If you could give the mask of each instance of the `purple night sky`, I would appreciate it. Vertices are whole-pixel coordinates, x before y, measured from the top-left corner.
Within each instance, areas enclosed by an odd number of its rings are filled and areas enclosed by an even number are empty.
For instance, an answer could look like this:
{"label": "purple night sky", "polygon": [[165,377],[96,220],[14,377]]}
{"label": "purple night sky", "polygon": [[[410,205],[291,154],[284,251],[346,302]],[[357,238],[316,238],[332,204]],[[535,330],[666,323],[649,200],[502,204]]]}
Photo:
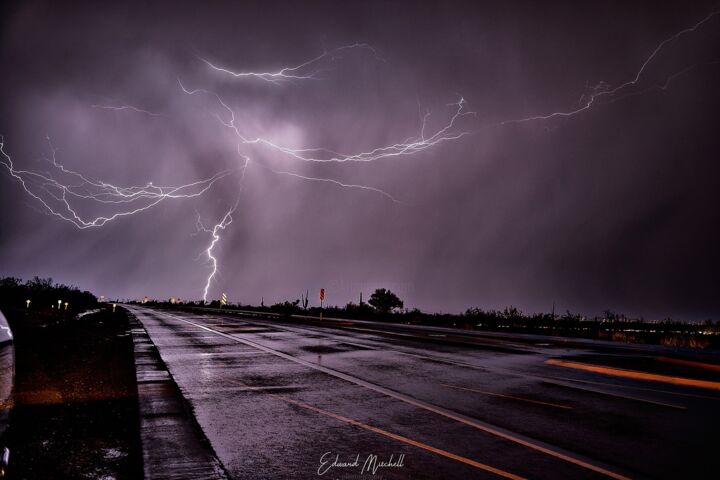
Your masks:
{"label": "purple night sky", "polygon": [[[213,265],[207,254],[215,224],[218,238],[212,250],[219,268],[209,287],[208,300],[227,292],[230,302],[269,303],[297,298],[309,288],[312,302],[324,286],[330,304],[343,304],[382,286],[397,292],[409,308],[456,312],[470,307],[501,308],[512,304],[525,311],[570,311],[593,315],[606,309],[654,318],[720,318],[720,140],[717,117],[720,100],[720,12],[716,2],[562,2],[550,8],[535,2],[117,2],[72,3],[28,1],[2,4],[0,129],[3,139],[0,174],[0,274],[26,278],[39,275],[117,298],[201,298]],[[139,207],[144,209],[86,229],[82,223]],[[222,177],[168,194],[156,186],[183,186],[218,175]],[[74,222],[64,198],[78,215]]]}

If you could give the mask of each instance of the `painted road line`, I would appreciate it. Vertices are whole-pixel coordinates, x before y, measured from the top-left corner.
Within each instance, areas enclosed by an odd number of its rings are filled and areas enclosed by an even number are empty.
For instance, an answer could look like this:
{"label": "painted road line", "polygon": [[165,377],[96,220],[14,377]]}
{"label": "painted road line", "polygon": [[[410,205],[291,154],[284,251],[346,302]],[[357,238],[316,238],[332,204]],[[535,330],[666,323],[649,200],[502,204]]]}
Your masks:
{"label": "painted road line", "polygon": [[512,480],[527,480],[526,478],[456,454],[447,451],[424,443],[365,423],[306,403],[280,394],[268,392],[264,387],[251,387],[240,381],[235,379],[228,379],[227,382],[236,384],[241,389],[246,389],[246,391],[260,391],[275,399],[303,408],[358,427],[393,439],[401,442],[442,456]]}
{"label": "painted road line", "polygon": [[465,387],[447,384],[439,384],[445,387],[460,390],[477,393],[485,395],[506,398],[521,401],[536,404],[571,410],[573,407],[553,403],[534,400],[526,398],[491,392]]}
{"label": "painted road line", "polygon": [[356,384],[437,414],[454,420],[485,432],[559,459],[618,480],[624,480],[630,478],[613,471],[599,462],[540,441],[513,432],[505,429],[443,408],[366,381],[356,377],[319,365],[304,360],[270,348],[259,343],[212,329],[204,325],[192,322],[168,313],[162,313],[166,316],[227,338],[259,349],[273,354],[277,356]]}
{"label": "painted road line", "polygon": [[[354,344],[356,345],[383,351],[414,357],[425,360],[479,370],[490,373],[508,375],[531,379],[535,379],[551,385],[559,386],[602,395],[664,407],[676,409],[686,410],[686,407],[660,402],[604,390],[582,387],[557,380],[553,377],[541,376],[516,372],[506,369],[490,368],[478,365],[454,360],[441,357],[431,356],[414,353],[388,348],[372,347],[368,345]],[[275,328],[296,333],[304,333],[308,331],[316,331],[316,328],[301,328],[297,327],[281,326],[273,324],[272,326]],[[331,338],[335,338],[342,343],[351,343],[344,340],[349,335],[342,335],[338,333],[328,333],[322,332]],[[253,320],[249,322],[256,325],[268,325],[262,321]]]}
{"label": "painted road line", "polygon": [[717,401],[720,401],[720,397],[690,393],[665,390],[642,387],[631,385],[624,385],[612,383],[575,379],[567,377],[544,377],[549,379],[582,383],[627,389],[646,391],[670,395],[705,399]]}
{"label": "painted road line", "polygon": [[[633,396],[604,390],[600,390],[593,388],[589,388],[575,384],[552,380],[542,380],[542,382],[551,385],[587,392],[633,401],[645,403],[652,405],[675,409],[682,410],[687,410],[687,407],[683,406],[666,403]],[[543,377],[537,377],[541,379]]]}
{"label": "painted road line", "polygon": [[665,383],[706,389],[720,391],[720,382],[716,382],[656,374],[638,371],[621,369],[591,364],[576,362],[554,359],[548,359],[545,364],[559,366],[597,373],[608,375],[647,381],[652,381]]}
{"label": "painted road line", "polygon": [[338,420],[393,439],[401,442],[442,456],[509,479],[516,480],[525,480],[525,478],[491,466],[429,445],[398,434],[393,433],[335,413],[306,404],[303,402],[285,397],[274,395],[284,401]]}

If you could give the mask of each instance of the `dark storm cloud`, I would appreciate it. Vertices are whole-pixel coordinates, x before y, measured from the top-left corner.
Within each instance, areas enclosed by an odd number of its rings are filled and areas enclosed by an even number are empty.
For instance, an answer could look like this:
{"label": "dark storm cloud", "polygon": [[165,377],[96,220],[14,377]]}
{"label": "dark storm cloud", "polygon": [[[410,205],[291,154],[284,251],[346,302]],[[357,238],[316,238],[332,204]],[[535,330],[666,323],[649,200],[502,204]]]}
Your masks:
{"label": "dark storm cloud", "polygon": [[[602,80],[614,86],[630,80],[660,41],[699,21],[715,8],[712,3],[607,5],[573,2],[549,8],[528,3],[462,2],[249,2],[98,4],[63,6],[45,2],[22,2],[3,6],[2,51],[3,79],[0,130],[17,167],[47,170],[48,134],[65,166],[116,184],[184,184],[242,164],[235,137],[214,118],[225,113],[210,95],[184,95],[178,84],[215,91],[234,109],[243,132],[299,148],[320,145],[350,154],[398,142],[418,133],[420,111],[432,110],[429,129],[441,127],[461,94],[477,116],[463,120],[462,128],[474,134],[415,155],[358,164],[309,164],[256,145],[242,152],[252,157],[237,210],[217,247],[220,269],[210,296],[225,290],[233,301],[269,303],[326,286],[331,303],[343,303],[382,285],[399,292],[409,306],[454,312],[475,305],[492,308],[513,304],[527,310],[569,309],[594,314],[606,308],[657,317],[697,318],[720,315],[718,233],[717,105],[719,16],[668,46],[647,68],[634,94],[690,67],[666,88],[599,104],[575,117],[498,126],[503,121],[577,108],[579,99]],[[82,230],[47,214],[4,172],[0,178],[0,267],[2,275],[49,275],[112,296],[200,297],[210,268],[202,254],[210,238],[194,226],[198,213],[207,225],[219,220],[236,199],[239,176],[220,182],[199,199],[163,203],[141,214],[116,220],[101,228]],[[271,71],[301,63],[327,49],[355,43],[370,43],[378,54],[362,49],[345,52],[320,79],[275,85],[255,79],[238,80],[212,72],[200,58],[237,70]],[[376,193],[273,174],[269,168],[379,188],[402,200],[399,205]],[[92,107],[131,105],[159,115]]]}

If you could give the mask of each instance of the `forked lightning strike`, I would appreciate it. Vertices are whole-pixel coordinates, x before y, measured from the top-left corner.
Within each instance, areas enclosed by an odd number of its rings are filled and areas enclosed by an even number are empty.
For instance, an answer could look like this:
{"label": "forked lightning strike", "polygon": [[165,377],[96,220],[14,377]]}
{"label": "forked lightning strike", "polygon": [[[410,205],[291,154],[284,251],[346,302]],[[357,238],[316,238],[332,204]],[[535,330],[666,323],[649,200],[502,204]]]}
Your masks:
{"label": "forked lightning strike", "polygon": [[[212,187],[215,182],[234,172],[225,170],[206,179],[179,186],[156,186],[151,183],[141,186],[121,187],[88,177],[66,168],[56,160],[56,148],[51,145],[52,157],[48,160],[58,173],[65,177],[64,181],[59,180],[50,174],[36,171],[16,169],[11,157],[5,150],[4,138],[0,135],[0,152],[2,156],[0,162],[12,177],[18,180],[25,192],[42,204],[46,212],[68,222],[80,229],[100,227],[117,218],[132,215],[146,210],[167,199],[186,199],[200,196]],[[112,208],[112,213],[93,217],[84,218],[77,210],[82,207],[75,204],[83,201],[89,205],[99,205]]]}
{"label": "forked lightning strike", "polygon": [[[281,145],[262,137],[251,138],[242,133],[237,125],[235,112],[218,94],[202,88],[187,89],[179,78],[178,83],[183,93],[190,95],[202,94],[213,97],[226,113],[226,118],[216,113],[215,117],[223,126],[231,130],[239,140],[238,151],[241,145],[262,145],[295,159],[305,162],[371,162],[386,158],[413,155],[443,143],[461,138],[470,133],[456,130],[458,119],[476,114],[465,110],[466,101],[462,97],[456,102],[449,105],[455,109],[448,121],[428,137],[425,132],[431,115],[429,111],[423,116],[418,135],[398,143],[353,154],[345,154],[321,147],[295,149]],[[217,66],[205,59],[201,59],[214,70],[238,78],[257,78],[273,83],[278,83],[282,81],[316,79],[320,69],[315,67],[322,61],[330,58],[335,59],[342,50],[361,48],[369,49],[377,56],[374,48],[364,44],[355,44],[332,50],[294,67],[287,67],[274,72],[235,72]],[[212,270],[207,279],[203,293],[203,299],[207,301],[209,290],[218,269],[218,261],[213,251],[221,238],[220,234],[232,223],[232,215],[237,207],[237,200],[235,205],[227,211],[224,217],[212,228],[205,227],[198,216],[198,230],[211,234],[211,241],[205,252],[212,265]],[[364,190],[377,193],[396,203],[401,203],[388,192],[372,186],[345,183],[335,179],[302,175],[294,172],[265,168],[278,175],[289,176],[307,181],[329,183],[343,188]],[[247,168],[248,157],[242,172]]]}
{"label": "forked lightning strike", "polygon": [[285,67],[275,71],[265,72],[239,71],[234,71],[227,68],[221,67],[204,58],[200,57],[200,60],[207,64],[212,70],[223,73],[235,78],[254,78],[276,84],[288,81],[303,80],[315,80],[319,79],[318,74],[329,69],[327,67],[323,68],[324,63],[331,62],[341,57],[342,52],[349,50],[360,49],[370,51],[376,58],[380,58],[374,48],[368,44],[358,43],[340,47],[327,51],[298,65],[291,67]]}
{"label": "forked lightning strike", "polygon": [[[148,209],[167,199],[190,198],[200,196],[211,188],[215,182],[237,171],[223,171],[207,179],[175,187],[159,187],[149,183],[143,186],[118,187],[67,169],[56,160],[55,150],[51,144],[52,156],[50,162],[57,172],[56,176],[35,171],[16,169],[10,156],[4,149],[4,140],[0,135],[0,161],[12,177],[19,181],[26,193],[41,203],[47,212],[71,223],[80,229],[99,227],[116,218],[135,214]],[[410,156],[427,150],[446,142],[457,140],[472,133],[458,128],[458,123],[465,117],[477,114],[465,110],[466,102],[462,96],[458,102],[451,104],[453,111],[446,122],[431,134],[426,134],[430,113],[423,115],[418,135],[404,141],[355,153],[341,153],[324,147],[292,148],[263,137],[252,138],[244,135],[236,124],[235,111],[217,94],[204,89],[187,90],[178,79],[181,89],[186,95],[204,94],[214,97],[226,115],[214,115],[223,126],[233,131],[239,141],[238,154],[242,145],[261,145],[301,162],[371,162],[388,158]],[[720,11],[714,11],[692,26],[682,30],[664,40],[651,52],[631,79],[614,88],[603,82],[592,88],[590,93],[580,98],[580,108],[502,122],[496,125],[503,125],[574,116],[591,108],[604,98],[611,102],[656,88],[666,89],[672,80],[698,66],[694,65],[669,76],[664,85],[657,85],[641,91],[632,91],[631,87],[637,86],[648,67],[666,46],[682,36],[695,31],[715,17]],[[212,71],[239,79],[257,79],[274,84],[304,80],[319,80],[322,72],[330,69],[330,63],[349,50],[358,49],[370,50],[378,59],[377,51],[367,44],[358,43],[330,50],[297,65],[267,72],[235,71],[205,59],[200,58]],[[198,230],[211,234],[211,240],[205,252],[213,268],[207,278],[202,299],[207,300],[212,283],[218,271],[218,259],[214,251],[221,238],[221,233],[229,227],[239,203],[239,194],[234,203],[212,228],[206,228],[198,217],[197,222]],[[334,179],[308,176],[288,171],[269,170],[278,175],[284,175],[308,181],[332,183],[342,188],[365,190],[380,194],[394,202],[399,202],[392,195],[375,187],[344,183]],[[112,214],[84,219],[73,206],[76,201],[116,208]],[[93,105],[94,108],[120,111],[128,110],[156,117],[162,114],[129,105]],[[245,161],[240,182],[241,189],[250,158],[243,156]],[[67,179],[63,182],[55,177],[60,174]]]}
{"label": "forked lightning strike", "polygon": [[[208,294],[212,282],[218,271],[218,261],[213,252],[215,247],[220,240],[220,232],[225,230],[231,224],[233,220],[232,216],[238,207],[240,198],[240,190],[233,206],[229,208],[220,221],[211,228],[208,228],[203,225],[199,213],[196,223],[198,230],[207,233],[211,233],[211,240],[209,245],[204,252],[207,256],[212,265],[212,270],[207,278],[203,293],[203,300],[207,301]],[[245,160],[239,184],[239,189],[242,190],[246,170],[250,160],[249,157],[243,156]]]}
{"label": "forked lightning strike", "polygon": [[[590,109],[599,100],[606,99],[613,101],[614,97],[629,88],[637,86],[647,68],[666,46],[686,34],[692,33],[718,15],[720,11],[713,11],[697,23],[680,31],[660,42],[642,64],[632,79],[625,82],[614,88],[610,88],[607,83],[601,82],[592,89],[592,93],[581,97],[581,106],[575,110],[553,112],[549,114],[532,116],[520,119],[504,121],[498,125],[520,123],[564,117],[571,117]],[[663,85],[657,85],[643,91],[623,95],[622,98],[643,93],[649,90],[657,88],[664,90],[671,81],[679,76],[697,67],[696,64],[670,76]],[[716,62],[707,62],[711,64]]]}
{"label": "forked lightning strike", "polygon": [[458,120],[467,116],[475,116],[476,112],[465,110],[466,100],[461,97],[457,102],[450,104],[455,110],[446,123],[429,136],[425,136],[425,132],[430,114],[424,116],[418,136],[395,144],[374,148],[367,151],[350,154],[341,153],[324,147],[316,147],[297,149],[284,146],[262,137],[251,138],[243,134],[236,124],[235,111],[217,94],[204,89],[188,89],[178,80],[181,90],[188,95],[194,95],[200,93],[214,97],[222,108],[228,113],[228,120],[223,119],[218,113],[214,115],[222,125],[232,130],[243,145],[263,145],[301,161],[308,162],[332,162],[336,163],[355,162],[371,162],[387,158],[412,155],[429,149],[442,143],[459,139],[472,132],[454,130]]}
{"label": "forked lightning strike", "polygon": [[138,113],[144,114],[155,117],[162,117],[166,115],[160,113],[154,112],[131,105],[117,105],[119,106],[111,105],[106,105],[94,104],[90,106],[93,108],[108,110],[120,111],[129,110]]}
{"label": "forked lightning strike", "polygon": [[380,189],[373,187],[357,184],[347,184],[334,179],[319,177],[314,177],[306,176],[291,172],[285,171],[280,171],[269,169],[274,173],[280,175],[284,175],[310,181],[331,183],[346,188],[351,188],[365,190],[379,193],[395,203],[402,203],[390,194]]}
{"label": "forked lightning strike", "polygon": [[407,156],[422,152],[445,142],[457,140],[469,134],[471,132],[454,130],[459,119],[468,116],[475,116],[477,112],[465,111],[466,100],[461,97],[457,102],[450,105],[456,109],[445,124],[427,138],[425,134],[429,114],[425,116],[418,136],[395,144],[374,148],[367,151],[350,154],[341,153],[325,148],[316,148],[294,149],[277,144],[266,139],[259,138],[245,143],[261,143],[299,160],[307,162],[334,162],[338,163],[351,162],[371,162],[387,158]]}
{"label": "forked lightning strike", "polygon": [[220,231],[224,230],[231,224],[233,219],[232,216],[237,207],[238,203],[236,202],[225,214],[219,223],[215,224],[212,229],[206,228],[201,222],[200,216],[197,220],[197,225],[199,230],[211,234],[211,241],[205,252],[212,265],[212,270],[207,279],[206,282],[203,293],[203,300],[207,301],[208,292],[212,282],[218,270],[218,264],[217,257],[214,256],[213,251],[220,238]]}

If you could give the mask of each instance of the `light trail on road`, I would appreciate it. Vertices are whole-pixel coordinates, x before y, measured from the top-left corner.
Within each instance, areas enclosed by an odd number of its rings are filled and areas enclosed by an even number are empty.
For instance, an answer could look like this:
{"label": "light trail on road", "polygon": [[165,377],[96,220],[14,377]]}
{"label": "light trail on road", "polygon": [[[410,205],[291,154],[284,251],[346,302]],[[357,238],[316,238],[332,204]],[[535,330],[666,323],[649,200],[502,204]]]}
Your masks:
{"label": "light trail on road", "polygon": [[185,319],[169,313],[163,313],[162,315],[231,340],[250,346],[290,361],[350,382],[425,410],[456,421],[498,437],[586,469],[617,480],[629,480],[629,477],[614,471],[598,462],[569,451],[524,436],[505,429],[446,409],[423,401],[345,373],[307,361],[263,345],[257,342],[219,331],[210,327]]}

